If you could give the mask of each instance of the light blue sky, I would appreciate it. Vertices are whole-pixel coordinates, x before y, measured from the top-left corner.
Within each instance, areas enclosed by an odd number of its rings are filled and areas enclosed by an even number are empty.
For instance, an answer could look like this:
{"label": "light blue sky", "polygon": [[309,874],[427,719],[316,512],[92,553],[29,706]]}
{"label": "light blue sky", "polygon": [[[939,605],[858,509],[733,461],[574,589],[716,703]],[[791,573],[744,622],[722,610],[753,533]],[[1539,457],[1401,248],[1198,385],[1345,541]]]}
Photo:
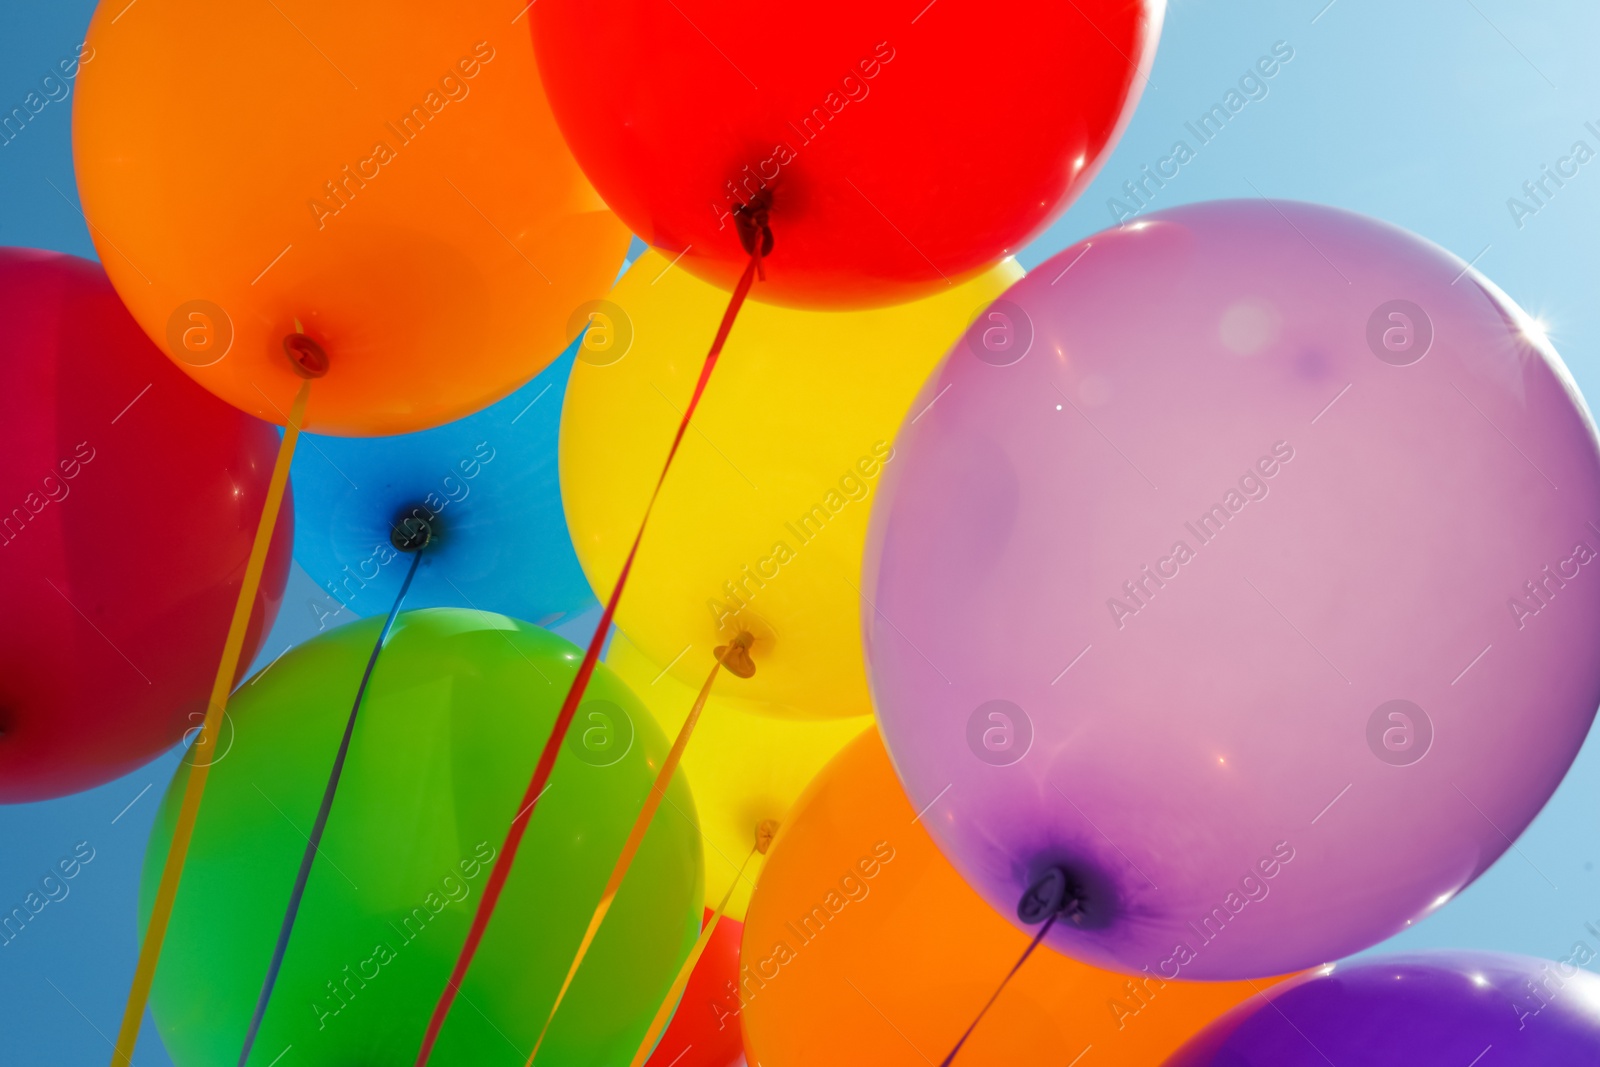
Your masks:
{"label": "light blue sky", "polygon": [[[1027,267],[1115,220],[1107,201],[1133,180],[1185,139],[1197,153],[1153,198],[1152,209],[1208,198],[1263,195],[1321,201],[1372,214],[1409,228],[1469,259],[1545,323],[1592,404],[1600,387],[1600,315],[1594,304],[1600,277],[1600,158],[1589,161],[1537,205],[1521,188],[1567,157],[1578,139],[1600,152],[1600,86],[1593,50],[1600,37],[1600,7],[1588,0],[1260,0],[1175,0],[1144,101],[1089,193],[1021,257]],[[101,789],[47,804],[0,808],[0,910],[10,910],[75,843],[88,840],[96,852],[63,901],[49,905],[0,956],[0,1054],[6,1062],[92,1064],[107,1061],[136,947],[133,920],[137,873],[151,818],[174,761],[171,756]],[[1397,947],[1470,946],[1559,958],[1600,922],[1600,743],[1592,738],[1546,812],[1489,873],[1441,911],[1391,943]],[[49,104],[0,154],[0,243],[94,254],[74,199],[68,100]],[[0,17],[0,112],[15,106],[81,41],[92,5],[79,0],[5,0]],[[1279,41],[1294,54],[1213,140],[1201,147],[1185,126],[1216,103]],[[299,575],[269,654],[303,635],[314,586]],[[1004,57],[974,57],[958,75],[1005,80]],[[146,1067],[169,1064],[149,1025],[134,1062]],[[1507,202],[1515,196],[1537,212],[1515,217]]]}

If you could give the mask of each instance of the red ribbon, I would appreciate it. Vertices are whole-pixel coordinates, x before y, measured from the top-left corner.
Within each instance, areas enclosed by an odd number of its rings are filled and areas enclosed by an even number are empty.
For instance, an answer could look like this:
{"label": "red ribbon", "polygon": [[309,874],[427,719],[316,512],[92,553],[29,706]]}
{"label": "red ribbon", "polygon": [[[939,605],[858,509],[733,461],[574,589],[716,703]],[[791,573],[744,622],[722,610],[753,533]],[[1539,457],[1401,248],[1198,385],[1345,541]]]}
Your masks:
{"label": "red ribbon", "polygon": [[517,812],[508,829],[498,860],[493,866],[474,915],[473,921],[448,981],[432,1014],[414,1067],[425,1066],[494,911],[535,806],[549,782],[559,751],[595,668],[657,498],[740,309],[761,266],[761,254],[767,250],[758,242],[752,250],[751,258],[737,284],[702,367],[692,395],[678,425],[662,469],[631,546],[576,675],[562,705]]}

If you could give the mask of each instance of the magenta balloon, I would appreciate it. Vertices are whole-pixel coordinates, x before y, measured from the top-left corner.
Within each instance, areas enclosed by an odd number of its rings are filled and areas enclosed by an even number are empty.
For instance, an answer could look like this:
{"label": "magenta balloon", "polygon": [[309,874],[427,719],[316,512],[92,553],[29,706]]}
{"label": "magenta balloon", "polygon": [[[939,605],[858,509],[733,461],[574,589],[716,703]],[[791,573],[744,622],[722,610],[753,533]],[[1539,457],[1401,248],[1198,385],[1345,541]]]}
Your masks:
{"label": "magenta balloon", "polygon": [[1227,979],[1283,973],[1341,957],[1387,937],[1446,902],[1492,863],[1545,803],[1578,750],[1600,699],[1600,459],[1593,424],[1567,371],[1534,322],[1461,260],[1405,231],[1330,207],[1257,200],[1194,204],[1091,238],[1036,269],[982,316],[931,379],[902,429],[874,514],[863,585],[864,629],[880,726],[911,800],[947,855],[994,907],[1011,916],[1026,886],[1050,865],[1064,868],[1084,907],[1077,920],[1056,923],[1050,945],[1096,964],[1171,978]]}

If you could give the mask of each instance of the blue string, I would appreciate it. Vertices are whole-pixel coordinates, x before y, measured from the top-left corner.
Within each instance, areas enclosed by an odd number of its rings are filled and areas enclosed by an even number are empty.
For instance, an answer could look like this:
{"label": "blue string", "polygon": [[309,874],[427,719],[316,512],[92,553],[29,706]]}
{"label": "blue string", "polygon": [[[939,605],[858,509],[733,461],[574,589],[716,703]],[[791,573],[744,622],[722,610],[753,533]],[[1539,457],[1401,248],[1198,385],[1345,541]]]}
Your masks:
{"label": "blue string", "polygon": [[380,653],[386,642],[417,569],[422,553],[419,549],[412,553],[411,565],[375,643],[358,687],[350,713],[299,868],[276,943],[238,1061],[239,1067],[245,1067],[267,1009],[275,983],[281,968],[308,880],[331,809],[351,741],[359,710]]}

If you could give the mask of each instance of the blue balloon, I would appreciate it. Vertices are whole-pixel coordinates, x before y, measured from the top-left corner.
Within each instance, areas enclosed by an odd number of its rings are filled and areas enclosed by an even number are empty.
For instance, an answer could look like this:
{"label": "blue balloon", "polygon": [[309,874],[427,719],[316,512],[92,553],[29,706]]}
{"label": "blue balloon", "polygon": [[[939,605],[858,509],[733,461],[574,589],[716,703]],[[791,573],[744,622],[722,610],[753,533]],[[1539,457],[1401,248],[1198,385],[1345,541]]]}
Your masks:
{"label": "blue balloon", "polygon": [[[360,438],[303,435],[291,471],[296,501],[295,559],[321,588],[357,617],[386,613],[399,589],[409,562],[391,543],[391,532],[404,517],[415,514],[427,517],[432,534],[407,597],[407,607],[476,607],[549,627],[592,606],[595,599],[577,560],[564,517],[558,477],[557,452],[562,401],[579,342],[575,341],[559,358],[521,389],[475,415],[428,430],[399,436]],[[345,621],[344,610],[337,610],[323,622]]]}
{"label": "blue balloon", "polygon": [[1584,939],[1561,962],[1484,952],[1450,950],[1360,958],[1315,971],[1266,990],[1210,1024],[1168,1060],[1165,1067],[1324,1067],[1328,1064],[1368,1067],[1551,1067],[1555,1065],[1600,1064],[1600,976],[1581,968],[1596,958],[1596,943]]}

